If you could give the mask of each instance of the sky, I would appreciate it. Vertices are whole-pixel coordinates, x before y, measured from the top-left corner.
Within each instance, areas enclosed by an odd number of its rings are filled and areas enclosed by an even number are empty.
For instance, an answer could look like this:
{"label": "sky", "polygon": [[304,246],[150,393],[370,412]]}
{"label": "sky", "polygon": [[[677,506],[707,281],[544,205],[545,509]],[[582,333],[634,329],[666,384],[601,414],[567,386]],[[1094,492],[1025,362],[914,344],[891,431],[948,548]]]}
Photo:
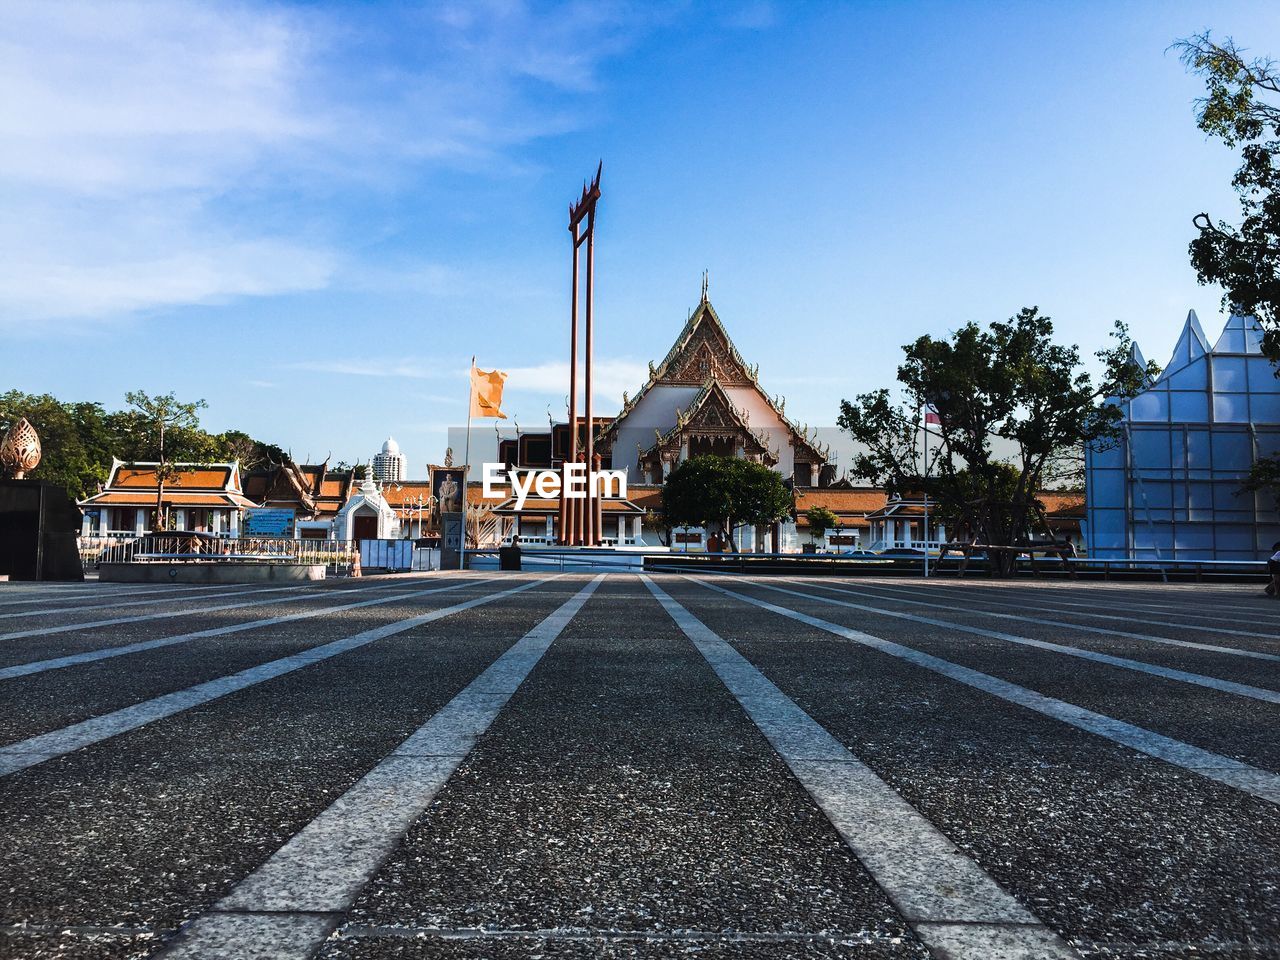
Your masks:
{"label": "sky", "polygon": [[394,434],[415,477],[443,458],[447,428],[465,420],[468,363],[509,372],[505,409],[525,429],[566,415],[570,258],[567,207],[603,159],[596,253],[596,409],[612,413],[668,350],[698,300],[703,269],[709,271],[710,298],[741,352],[800,423],[834,425],[841,398],[892,383],[903,343],[1039,306],[1086,356],[1103,345],[1115,319],[1128,323],[1147,357],[1163,362],[1193,307],[1212,339],[1221,325],[1219,289],[1199,286],[1186,256],[1196,212],[1234,219],[1233,153],[1195,128],[1193,102],[1202,90],[1168,45],[1203,29],[1280,58],[1280,6],[1266,2],[696,2],[242,3],[0,1],[0,386],[119,407],[132,388],[208,400],[207,429],[242,429],[308,460],[366,461]]}

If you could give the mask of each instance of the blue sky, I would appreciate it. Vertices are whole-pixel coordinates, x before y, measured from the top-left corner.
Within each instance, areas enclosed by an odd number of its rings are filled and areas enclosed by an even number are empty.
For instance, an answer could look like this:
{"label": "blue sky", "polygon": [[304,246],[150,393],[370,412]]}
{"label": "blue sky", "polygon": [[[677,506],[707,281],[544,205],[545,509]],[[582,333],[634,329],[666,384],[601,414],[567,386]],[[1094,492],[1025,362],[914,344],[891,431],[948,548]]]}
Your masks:
{"label": "blue sky", "polygon": [[1088,354],[1102,344],[1114,319],[1128,321],[1148,356],[1163,362],[1190,307],[1216,335],[1220,290],[1198,287],[1185,255],[1195,212],[1234,217],[1232,153],[1195,130],[1191,102],[1200,90],[1167,45],[1202,28],[1280,57],[1280,9],[1269,3],[783,3],[379,4],[9,3],[0,22],[0,303],[0,385],[119,406],[129,388],[207,398],[206,426],[244,429],[304,457],[364,460],[394,433],[417,475],[443,455],[446,428],[463,420],[468,358],[510,371],[508,410],[529,426],[563,414],[567,363],[568,205],[601,157],[605,164],[598,247],[597,403],[611,411],[672,343],[710,270],[711,300],[768,390],[786,395],[788,413],[809,424],[833,424],[840,398],[892,382],[902,343],[1038,305]]}

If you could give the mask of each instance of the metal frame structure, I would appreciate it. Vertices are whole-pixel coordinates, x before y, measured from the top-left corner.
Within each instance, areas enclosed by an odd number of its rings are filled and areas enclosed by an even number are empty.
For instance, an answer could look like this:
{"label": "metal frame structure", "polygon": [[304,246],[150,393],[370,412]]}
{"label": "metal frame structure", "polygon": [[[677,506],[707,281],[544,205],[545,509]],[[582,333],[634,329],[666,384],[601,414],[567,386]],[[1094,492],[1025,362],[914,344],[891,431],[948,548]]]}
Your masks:
{"label": "metal frame structure", "polygon": [[[1251,560],[1267,555],[1280,534],[1280,512],[1267,492],[1244,490],[1243,483],[1255,458],[1280,453],[1280,381],[1261,349],[1261,332],[1255,320],[1233,314],[1212,348],[1193,311],[1187,319],[1168,366],[1141,394],[1123,403],[1124,423],[1119,444],[1086,452],[1088,494],[1087,547],[1091,559],[1200,560]],[[1139,352],[1134,360],[1145,367]]]}

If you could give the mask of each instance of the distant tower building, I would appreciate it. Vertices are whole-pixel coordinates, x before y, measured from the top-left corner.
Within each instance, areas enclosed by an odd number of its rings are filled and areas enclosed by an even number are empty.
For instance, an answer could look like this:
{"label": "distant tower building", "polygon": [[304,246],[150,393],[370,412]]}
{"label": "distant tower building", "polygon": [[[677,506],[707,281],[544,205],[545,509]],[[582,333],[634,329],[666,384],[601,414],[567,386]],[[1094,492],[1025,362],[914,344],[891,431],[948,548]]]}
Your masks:
{"label": "distant tower building", "polygon": [[406,469],[406,460],[395,440],[389,436],[382,446],[380,453],[373,458],[373,475],[376,480],[384,482],[398,482],[405,479]]}

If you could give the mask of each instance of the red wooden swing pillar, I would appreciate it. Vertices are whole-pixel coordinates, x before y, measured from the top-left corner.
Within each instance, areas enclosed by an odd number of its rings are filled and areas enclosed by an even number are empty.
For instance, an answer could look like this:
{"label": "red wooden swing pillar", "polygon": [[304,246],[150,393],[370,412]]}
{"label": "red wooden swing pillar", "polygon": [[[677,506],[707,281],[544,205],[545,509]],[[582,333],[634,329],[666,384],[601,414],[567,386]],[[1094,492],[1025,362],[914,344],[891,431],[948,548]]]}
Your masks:
{"label": "red wooden swing pillar", "polygon": [[[570,450],[562,468],[557,537],[560,545],[597,546],[601,543],[602,508],[594,482],[590,482],[590,472],[599,469],[600,459],[596,454],[592,405],[593,369],[594,229],[596,205],[600,197],[601,162],[593,180],[584,186],[580,200],[569,207],[569,230],[572,236],[571,309],[569,420]],[[578,424],[578,323],[580,298],[583,303],[585,319],[584,376],[585,437],[580,438]],[[587,478],[585,499],[569,498],[564,494],[568,489],[568,466],[571,462],[585,464]],[[585,248],[585,295],[580,297],[579,280],[581,249]]]}

